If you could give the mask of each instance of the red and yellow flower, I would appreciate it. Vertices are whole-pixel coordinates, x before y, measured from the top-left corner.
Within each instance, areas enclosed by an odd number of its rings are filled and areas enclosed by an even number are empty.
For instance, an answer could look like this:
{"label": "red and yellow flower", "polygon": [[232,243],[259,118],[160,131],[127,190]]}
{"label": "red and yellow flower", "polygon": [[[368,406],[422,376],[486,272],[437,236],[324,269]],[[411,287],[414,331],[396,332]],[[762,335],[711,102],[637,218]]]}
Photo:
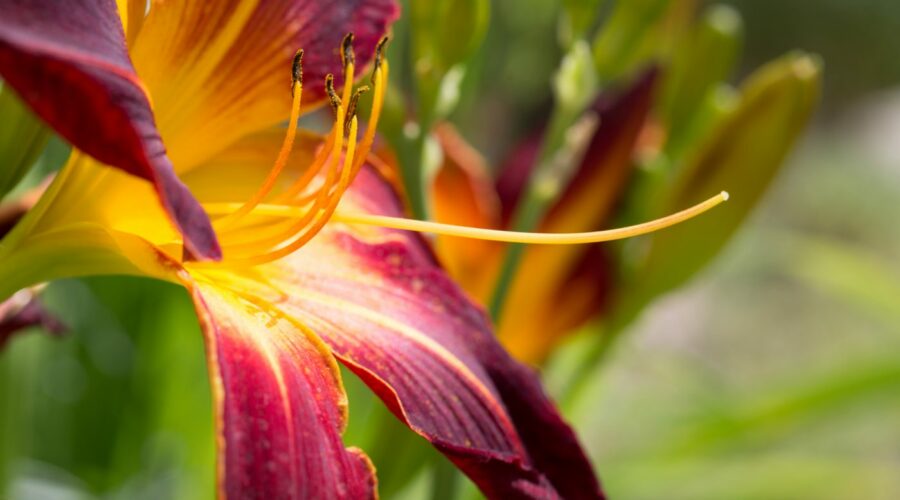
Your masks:
{"label": "red and yellow flower", "polygon": [[[407,230],[525,243],[590,243],[649,232],[685,220],[725,200],[725,193],[673,216],[617,231],[577,233],[590,222],[576,219],[546,228],[560,234],[509,233],[405,219],[392,187],[369,164],[389,68],[384,56],[384,35],[398,11],[392,0],[223,0],[219,2],[153,1],[148,11],[143,0],[78,0],[61,7],[51,0],[0,1],[0,73],[32,109],[75,147],[71,158],[37,203],[0,242],[0,300],[40,281],[93,274],[127,274],[149,276],[183,285],[192,296],[205,337],[217,421],[220,495],[235,498],[371,498],[377,494],[374,469],[362,451],[344,446],[341,436],[348,416],[338,362],[360,377],[400,420],[432,443],[492,498],[600,498],[603,493],[574,433],[545,394],[535,374],[512,358],[493,337],[488,319],[445,274],[423,238]],[[296,131],[301,112],[328,103],[335,121],[325,137]],[[368,126],[361,133],[356,105],[366,92],[373,97]],[[370,87],[353,88],[360,69],[370,66]]]}
{"label": "red and yellow flower", "polygon": [[[337,364],[342,363],[367,383],[398,418],[444,453],[491,498],[597,498],[603,494],[574,434],[542,390],[534,374],[511,358],[492,337],[488,320],[443,273],[421,236],[365,224],[365,215],[402,216],[395,193],[367,163],[388,68],[375,49],[398,12],[393,0],[223,0],[219,2],[153,1],[147,11],[143,1],[79,0],[61,5],[50,0],[0,1],[0,73],[31,108],[76,148],[40,201],[0,243],[1,296],[43,280],[90,274],[137,274],[180,283],[191,293],[205,336],[217,421],[220,493],[231,498],[364,498],[376,496],[375,471],[362,451],[345,447],[340,436],[347,420],[347,404]],[[293,133],[298,114],[323,102],[332,104],[336,120],[327,137]],[[371,65],[372,116],[359,144],[354,75]],[[285,76],[293,61],[295,70],[289,93]],[[276,126],[289,118],[288,134]]]}

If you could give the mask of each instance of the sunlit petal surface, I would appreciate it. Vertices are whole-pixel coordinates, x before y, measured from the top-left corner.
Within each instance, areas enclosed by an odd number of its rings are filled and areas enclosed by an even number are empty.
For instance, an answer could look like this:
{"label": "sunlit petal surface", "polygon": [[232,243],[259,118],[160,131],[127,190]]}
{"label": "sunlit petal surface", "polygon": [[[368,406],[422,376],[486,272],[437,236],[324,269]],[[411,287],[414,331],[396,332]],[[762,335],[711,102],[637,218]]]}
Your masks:
{"label": "sunlit petal surface", "polygon": [[67,3],[63,10],[57,2],[46,0],[30,1],[7,1],[0,3],[0,74],[44,120],[75,146],[105,163],[152,182],[165,209],[185,237],[185,252],[194,258],[215,259],[221,255],[207,216],[175,174],[157,130],[147,90],[136,74],[129,58],[115,3],[110,0],[80,0]]}

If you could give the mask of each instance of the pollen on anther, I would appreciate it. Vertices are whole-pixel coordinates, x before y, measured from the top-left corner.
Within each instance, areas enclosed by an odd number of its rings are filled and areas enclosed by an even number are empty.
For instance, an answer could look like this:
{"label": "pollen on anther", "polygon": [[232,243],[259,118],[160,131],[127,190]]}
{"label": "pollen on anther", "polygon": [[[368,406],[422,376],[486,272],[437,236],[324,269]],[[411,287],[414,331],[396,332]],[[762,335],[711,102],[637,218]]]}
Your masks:
{"label": "pollen on anther", "polygon": [[329,97],[330,101],[332,107],[336,113],[340,107],[342,103],[340,96],[336,92],[334,86],[334,75],[330,73],[326,75],[325,83],[326,91]]}
{"label": "pollen on anther", "polygon": [[302,86],[303,80],[302,60],[304,53],[304,49],[299,49],[294,55],[292,63],[292,80],[291,85],[292,97],[295,92],[298,84]]}
{"label": "pollen on anther", "polygon": [[376,75],[381,67],[383,59],[385,55],[385,51],[386,45],[389,39],[386,35],[379,40],[376,46],[375,51],[371,81],[374,86]]}
{"label": "pollen on anther", "polygon": [[356,116],[358,109],[358,103],[361,96],[371,89],[367,86],[361,86],[355,90],[348,104],[346,113],[348,114],[345,123],[345,133],[349,133],[350,125],[351,120]]}
{"label": "pollen on anther", "polygon": [[353,48],[354,35],[351,31],[351,33],[346,34],[342,41],[341,48],[341,57],[342,65],[345,69],[349,64],[355,64],[355,54]]}

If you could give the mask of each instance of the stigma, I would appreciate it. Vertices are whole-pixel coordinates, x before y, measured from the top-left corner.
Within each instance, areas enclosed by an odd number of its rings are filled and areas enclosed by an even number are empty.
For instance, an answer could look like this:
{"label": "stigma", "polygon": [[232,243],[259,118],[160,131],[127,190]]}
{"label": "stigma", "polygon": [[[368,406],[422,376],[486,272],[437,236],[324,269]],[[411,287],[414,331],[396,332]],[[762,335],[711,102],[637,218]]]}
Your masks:
{"label": "stigma", "polygon": [[[353,47],[353,33],[343,38],[340,50],[344,84],[339,92],[335,87],[333,74],[327,75],[324,83],[326,98],[334,117],[333,124],[322,145],[305,170],[278,192],[274,192],[284,173],[296,138],[298,121],[302,108],[303,84],[303,49],[296,52],[291,65],[291,105],[288,126],[281,148],[268,174],[254,194],[243,203],[204,203],[223,246],[224,259],[219,263],[197,262],[190,265],[200,267],[249,267],[276,261],[298,250],[311,241],[330,221],[352,225],[363,225],[510,243],[561,245],[595,243],[631,237],[654,232],[695,217],[727,200],[729,194],[723,191],[698,204],[663,218],[624,228],[582,233],[528,233],[476,228],[337,210],[340,201],[369,157],[385,97],[389,66],[385,54],[387,37],[381,39],[374,49],[370,86],[364,85],[355,88],[356,58]],[[360,141],[358,117],[359,101],[370,93],[372,101],[365,132]]]}

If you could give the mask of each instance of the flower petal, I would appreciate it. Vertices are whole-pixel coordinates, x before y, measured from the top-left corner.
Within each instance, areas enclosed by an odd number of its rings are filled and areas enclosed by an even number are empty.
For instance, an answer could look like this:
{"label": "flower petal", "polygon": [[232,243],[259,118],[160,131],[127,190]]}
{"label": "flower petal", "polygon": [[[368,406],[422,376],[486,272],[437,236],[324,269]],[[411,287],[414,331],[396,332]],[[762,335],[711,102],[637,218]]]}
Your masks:
{"label": "flower petal", "polygon": [[[218,274],[239,281],[240,288],[265,303],[272,304],[288,318],[311,329],[330,346],[336,357],[362,378],[404,422],[444,452],[492,498],[596,498],[601,495],[590,465],[574,435],[543,392],[534,373],[511,359],[494,339],[484,313],[469,302],[435,263],[435,257],[419,235],[367,226],[351,226],[332,222],[308,244],[287,258],[249,270]],[[269,152],[280,144],[281,132],[275,130],[242,139],[216,159],[185,176],[205,203],[247,198],[268,173]],[[383,178],[368,167],[362,170],[338,210],[401,216],[399,199]],[[290,184],[322,140],[301,135],[285,180]]]}
{"label": "flower petal", "polygon": [[[287,316],[309,325],[333,350],[336,356],[360,377],[383,399],[397,416],[455,462],[490,498],[597,498],[601,496],[594,474],[572,430],[562,419],[541,388],[536,375],[507,355],[491,334],[488,321],[482,311],[470,303],[434,262],[434,257],[420,237],[401,232],[361,227],[351,227],[333,223],[309,244],[291,256],[261,269],[261,279],[276,290],[271,298]],[[399,202],[381,178],[371,170],[363,170],[341,209],[399,216]]]}
{"label": "flower petal", "polygon": [[206,214],[175,174],[154,123],[154,118],[143,85],[136,75],[128,57],[116,5],[112,0],[78,1],[68,2],[64,7],[52,0],[19,0],[0,2],[0,74],[39,115],[75,146],[105,163],[152,182],[166,211],[184,236],[185,254],[200,259],[219,259],[219,246]]}
{"label": "flower petal", "polygon": [[[444,223],[493,229],[500,228],[500,204],[485,160],[450,124],[444,123],[435,128],[436,134],[444,155],[444,161],[435,176],[432,186],[432,204],[435,220]],[[442,263],[453,278],[468,292],[478,299],[485,301],[492,290],[496,272],[488,272],[496,269],[503,252],[504,245],[493,242],[445,236],[438,236],[435,241],[435,249]]]}
{"label": "flower petal", "polygon": [[346,420],[346,401],[336,363],[327,348],[301,325],[284,317],[267,305],[246,300],[245,295],[203,282],[192,283],[188,280],[206,338],[216,410],[219,439],[219,490],[225,498],[296,499],[363,499],[377,497],[373,466],[360,450],[344,448],[341,436]]}
{"label": "flower petal", "polygon": [[[527,249],[506,300],[505,313],[499,326],[499,338],[518,359],[539,364],[565,334],[572,331],[597,314],[606,302],[614,273],[601,245],[573,245],[569,246],[535,246]],[[604,94],[592,108],[599,115],[600,125],[589,145],[582,163],[563,194],[548,213],[540,228],[544,232],[579,232],[603,229],[630,175],[635,145],[649,112],[656,82],[656,69],[651,69],[640,76],[627,88],[617,94]],[[505,189],[504,201],[508,203],[517,197],[512,175],[504,175],[497,183]]]}
{"label": "flower petal", "polygon": [[343,36],[354,32],[358,69],[370,63],[376,44],[399,13],[394,0],[348,0],[324,2],[317,0],[224,0],[216,2],[198,2],[194,0],[169,0],[164,2],[153,2],[134,44],[132,56],[153,97],[158,123],[179,173],[192,168],[244,135],[287,120],[291,99],[289,72],[292,58],[298,49],[304,48],[304,108],[324,98],[325,74],[334,73],[340,85],[341,64],[338,52]]}

